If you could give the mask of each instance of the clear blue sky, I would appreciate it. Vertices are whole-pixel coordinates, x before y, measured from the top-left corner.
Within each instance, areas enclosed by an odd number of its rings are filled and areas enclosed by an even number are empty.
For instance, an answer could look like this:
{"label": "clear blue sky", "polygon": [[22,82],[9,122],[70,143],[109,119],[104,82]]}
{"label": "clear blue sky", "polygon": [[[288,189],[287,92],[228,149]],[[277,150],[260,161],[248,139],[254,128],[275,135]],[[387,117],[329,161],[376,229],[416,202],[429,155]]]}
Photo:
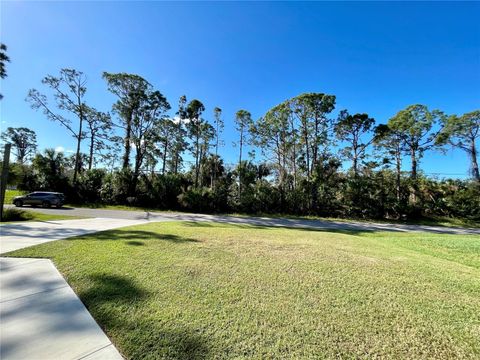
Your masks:
{"label": "clear blue sky", "polygon": [[[24,100],[29,88],[43,89],[40,80],[47,74],[56,74],[61,67],[75,68],[89,75],[87,101],[100,110],[109,111],[114,99],[107,91],[101,76],[102,71],[135,73],[144,77],[165,94],[174,108],[180,95],[200,99],[207,107],[206,116],[210,117],[215,106],[224,109],[226,146],[224,151],[228,162],[234,161],[236,154],[231,144],[236,135],[233,129],[233,115],[240,108],[248,109],[256,119],[279,102],[304,92],[322,92],[337,95],[337,110],[346,108],[351,112],[367,112],[379,122],[385,122],[398,111],[410,104],[419,103],[451,113],[461,114],[480,108],[480,3],[415,2],[401,3],[384,2],[326,3],[251,3],[75,2],[34,2],[2,1],[1,6],[1,41],[7,45],[11,63],[7,65],[8,78],[2,82],[1,126],[27,126],[37,131],[40,148],[63,146],[66,150],[75,148],[73,140],[60,125],[47,121],[42,114],[32,110]],[[432,154],[425,157],[420,166],[428,173],[466,174],[469,165],[465,153],[450,150],[446,155]]]}

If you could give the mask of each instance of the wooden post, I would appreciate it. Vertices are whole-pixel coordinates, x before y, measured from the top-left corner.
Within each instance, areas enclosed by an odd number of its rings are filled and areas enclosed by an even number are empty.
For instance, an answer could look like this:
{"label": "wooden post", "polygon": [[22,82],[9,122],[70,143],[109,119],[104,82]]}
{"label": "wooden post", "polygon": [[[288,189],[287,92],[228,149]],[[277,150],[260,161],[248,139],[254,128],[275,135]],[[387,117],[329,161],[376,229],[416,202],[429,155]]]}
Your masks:
{"label": "wooden post", "polygon": [[4,150],[4,155],[2,168],[0,186],[0,221],[3,221],[3,211],[5,196],[6,187],[8,179],[9,165],[10,154],[11,144],[6,142]]}

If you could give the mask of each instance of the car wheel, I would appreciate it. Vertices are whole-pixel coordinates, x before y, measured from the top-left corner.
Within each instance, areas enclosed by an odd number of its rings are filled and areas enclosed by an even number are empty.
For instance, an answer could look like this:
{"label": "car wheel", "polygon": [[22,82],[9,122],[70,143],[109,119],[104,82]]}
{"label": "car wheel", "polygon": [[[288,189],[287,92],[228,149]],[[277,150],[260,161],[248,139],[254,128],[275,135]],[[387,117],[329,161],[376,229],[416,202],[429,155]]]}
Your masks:
{"label": "car wheel", "polygon": [[16,200],[14,203],[15,206],[17,207],[21,207],[23,206],[23,202],[20,200]]}
{"label": "car wheel", "polygon": [[51,203],[48,201],[43,201],[42,203],[42,207],[46,208],[50,208],[51,207]]}

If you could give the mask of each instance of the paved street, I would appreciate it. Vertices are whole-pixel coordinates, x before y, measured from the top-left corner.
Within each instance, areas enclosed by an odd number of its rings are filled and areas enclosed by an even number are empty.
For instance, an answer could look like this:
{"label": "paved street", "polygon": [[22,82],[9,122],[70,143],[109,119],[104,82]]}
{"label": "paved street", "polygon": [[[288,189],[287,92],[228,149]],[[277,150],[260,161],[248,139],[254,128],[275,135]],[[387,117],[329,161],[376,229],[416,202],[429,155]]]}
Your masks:
{"label": "paved street", "polygon": [[39,208],[33,209],[28,207],[24,207],[25,210],[33,210],[50,214],[57,214],[88,217],[116,219],[125,219],[141,221],[208,221],[237,224],[247,224],[259,226],[279,226],[309,228],[332,230],[385,231],[397,231],[401,232],[418,231],[451,234],[475,234],[480,235],[480,229],[451,228],[447,227],[419,225],[394,224],[365,222],[349,222],[299,219],[283,218],[243,217],[220,215],[213,215],[186,213],[119,210],[80,208],[47,209]]}

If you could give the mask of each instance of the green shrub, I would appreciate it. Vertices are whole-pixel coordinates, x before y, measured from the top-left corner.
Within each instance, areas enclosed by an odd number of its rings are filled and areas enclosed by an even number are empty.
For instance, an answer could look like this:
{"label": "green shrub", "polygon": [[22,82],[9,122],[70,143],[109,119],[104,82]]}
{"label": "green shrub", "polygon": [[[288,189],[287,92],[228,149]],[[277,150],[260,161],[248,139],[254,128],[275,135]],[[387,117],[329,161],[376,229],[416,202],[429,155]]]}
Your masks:
{"label": "green shrub", "polygon": [[179,202],[182,207],[188,211],[201,212],[211,212],[213,207],[213,196],[212,191],[208,188],[200,188],[196,189],[194,188],[190,188],[178,197]]}
{"label": "green shrub", "polygon": [[12,208],[4,208],[2,221],[4,222],[17,221],[25,221],[33,219],[33,214],[23,210]]}

